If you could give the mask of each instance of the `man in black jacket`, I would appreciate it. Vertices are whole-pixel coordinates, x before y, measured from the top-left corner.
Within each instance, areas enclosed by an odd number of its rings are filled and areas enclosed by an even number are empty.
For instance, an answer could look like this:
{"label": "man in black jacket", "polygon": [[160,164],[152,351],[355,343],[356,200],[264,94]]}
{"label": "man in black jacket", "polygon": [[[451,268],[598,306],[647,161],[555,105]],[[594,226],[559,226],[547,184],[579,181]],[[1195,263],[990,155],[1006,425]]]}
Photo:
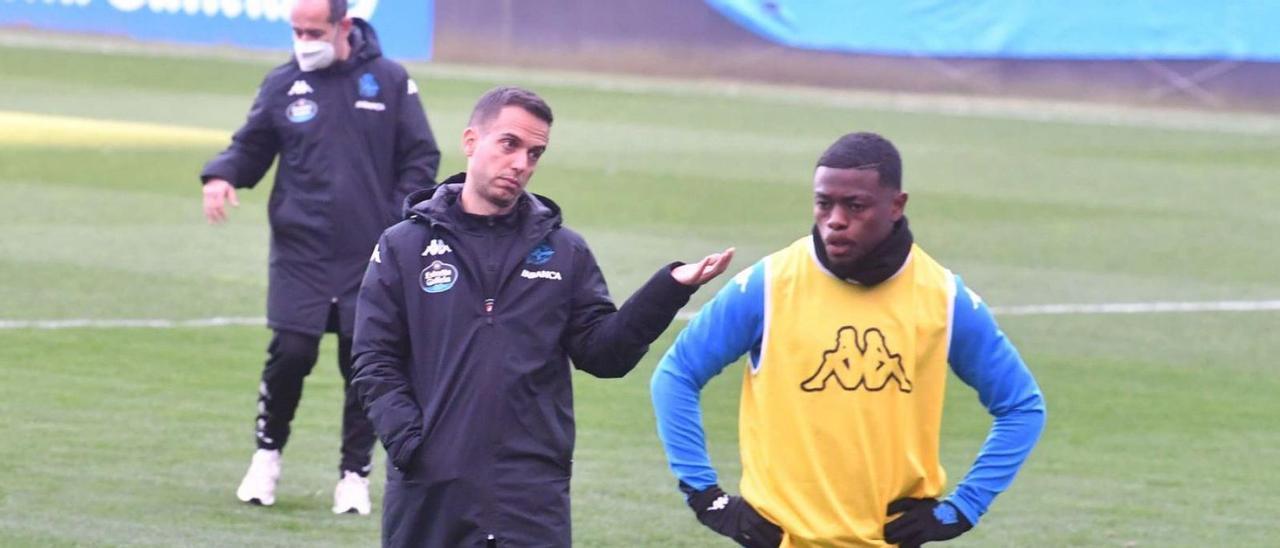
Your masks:
{"label": "man in black jacket", "polygon": [[674,263],[662,268],[619,309],[613,305],[597,262],[581,236],[561,224],[560,208],[549,199],[524,191],[548,143],[552,114],[543,99],[520,88],[496,88],[479,99],[462,140],[468,169],[435,189],[419,191],[408,198],[405,220],[385,231],[371,257],[358,300],[355,345],[355,387],[389,455],[382,536],[384,546],[571,546],[569,492],[574,429],[570,364],[597,377],[621,377],[631,370],[699,286],[725,271],[733,249],[710,255],[695,264]]}
{"label": "man in black jacket", "polygon": [[280,159],[268,209],[272,229],[268,299],[268,325],[274,330],[260,386],[256,434],[258,450],[236,494],[242,501],[271,506],[280,469],[280,453],[286,444],[305,378],[316,362],[321,335],[327,331],[339,334],[338,363],[348,389],[343,414],[341,459],[333,512],[369,514],[368,478],[374,433],[349,385],[355,298],[368,254],[382,230],[399,220],[399,207],[408,193],[432,185],[440,157],[414,83],[401,65],[382,57],[375,31],[366,21],[346,17],[347,0],[298,0],[291,13],[295,58],[266,75],[244,125],[236,132],[229,147],[207,164],[201,174],[205,213],[211,224],[226,220],[225,203],[237,204],[235,189],[255,187],[278,155]]}

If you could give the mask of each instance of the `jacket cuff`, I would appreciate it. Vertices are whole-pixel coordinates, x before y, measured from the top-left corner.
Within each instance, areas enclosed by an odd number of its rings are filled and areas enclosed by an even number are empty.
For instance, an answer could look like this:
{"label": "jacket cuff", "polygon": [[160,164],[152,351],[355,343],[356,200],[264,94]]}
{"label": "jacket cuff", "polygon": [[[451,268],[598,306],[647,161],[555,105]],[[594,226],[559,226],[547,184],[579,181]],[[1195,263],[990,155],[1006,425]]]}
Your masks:
{"label": "jacket cuff", "polygon": [[969,523],[971,527],[977,525],[983,513],[983,512],[966,501],[956,493],[952,493],[951,495],[943,499],[942,503],[948,503],[955,507],[965,518]]}
{"label": "jacket cuff", "polygon": [[200,178],[201,185],[207,184],[210,179],[217,178],[225,180],[229,182],[234,187],[238,188],[235,182],[231,177],[215,173],[203,172],[205,173],[201,173]]}
{"label": "jacket cuff", "polygon": [[625,302],[621,310],[628,335],[633,342],[645,345],[652,343],[667,329],[681,308],[687,303],[697,287],[684,285],[675,280],[671,273],[674,267],[683,264],[678,262],[667,265],[660,269]]}
{"label": "jacket cuff", "polygon": [[414,432],[395,446],[387,448],[392,465],[398,470],[403,472],[408,471],[412,468],[416,455],[420,451],[423,444],[423,440],[421,434]]}
{"label": "jacket cuff", "polygon": [[213,178],[218,178],[226,180],[235,188],[241,188],[236,176],[237,172],[235,165],[226,161],[219,157],[212,160],[203,166],[199,177],[202,185],[206,183]]}
{"label": "jacket cuff", "polygon": [[677,260],[659,269],[641,289],[645,296],[656,302],[674,305],[676,310],[683,307],[700,286],[695,285],[691,286],[681,283],[675,279],[672,273],[675,268],[686,264]]}

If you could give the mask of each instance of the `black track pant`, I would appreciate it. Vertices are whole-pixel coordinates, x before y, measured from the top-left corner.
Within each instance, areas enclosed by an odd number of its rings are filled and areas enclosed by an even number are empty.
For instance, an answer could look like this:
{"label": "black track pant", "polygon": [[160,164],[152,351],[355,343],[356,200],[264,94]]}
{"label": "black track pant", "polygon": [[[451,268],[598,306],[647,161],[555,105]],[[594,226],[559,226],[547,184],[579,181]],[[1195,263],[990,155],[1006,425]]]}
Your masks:
{"label": "black track pant", "polygon": [[[256,423],[257,448],[283,450],[291,431],[290,426],[301,397],[305,377],[310,373],[318,359],[320,337],[285,331],[276,330],[268,348],[268,355],[259,389],[258,412]],[[352,373],[351,338],[339,336],[338,363],[344,382],[345,399],[343,410],[340,472],[352,471],[366,477],[371,469],[371,455],[376,438],[374,431],[350,385]]]}

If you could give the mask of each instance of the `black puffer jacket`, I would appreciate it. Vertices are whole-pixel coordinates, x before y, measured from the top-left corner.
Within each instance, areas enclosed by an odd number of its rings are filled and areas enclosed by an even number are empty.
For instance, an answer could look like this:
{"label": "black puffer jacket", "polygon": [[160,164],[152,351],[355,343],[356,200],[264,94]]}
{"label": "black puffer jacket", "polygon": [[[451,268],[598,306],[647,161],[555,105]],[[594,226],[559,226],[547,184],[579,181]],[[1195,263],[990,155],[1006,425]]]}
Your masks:
{"label": "black puffer jacket", "polygon": [[570,363],[597,377],[620,377],[632,369],[696,289],[677,283],[665,266],[618,311],[610,299],[600,268],[581,236],[562,226],[558,207],[548,199],[525,193],[513,215],[495,220],[462,213],[458,199],[462,184],[449,184],[411,196],[408,219],[385,231],[371,260],[358,298],[354,384],[391,460],[384,504],[383,542],[387,546],[490,546],[571,546],[569,484],[574,443],[574,419]]}
{"label": "black puffer jacket", "polygon": [[267,211],[272,229],[267,316],[271,327],[317,335],[325,331],[330,304],[339,305],[339,332],[351,336],[356,294],[370,252],[382,231],[400,219],[401,205],[409,193],[433,185],[440,156],[414,84],[402,66],[382,56],[374,29],[358,18],[351,36],[352,57],[320,71],[303,72],[293,60],[272,70],[263,81],[245,124],[233,136],[231,145],[207,164],[200,175],[203,181],[219,177],[240,188],[254,187],[279,155],[280,159]]}

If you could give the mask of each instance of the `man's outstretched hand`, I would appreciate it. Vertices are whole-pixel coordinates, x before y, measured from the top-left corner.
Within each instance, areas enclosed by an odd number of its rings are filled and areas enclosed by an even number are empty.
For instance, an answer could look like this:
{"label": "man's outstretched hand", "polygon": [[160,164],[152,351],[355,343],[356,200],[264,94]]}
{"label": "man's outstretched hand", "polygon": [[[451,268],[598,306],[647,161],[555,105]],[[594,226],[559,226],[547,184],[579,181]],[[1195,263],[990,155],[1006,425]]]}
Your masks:
{"label": "man's outstretched hand", "polygon": [[679,283],[689,286],[700,286],[715,278],[726,270],[732,259],[735,249],[731,247],[722,252],[709,255],[697,262],[682,265],[672,270],[672,275]]}

